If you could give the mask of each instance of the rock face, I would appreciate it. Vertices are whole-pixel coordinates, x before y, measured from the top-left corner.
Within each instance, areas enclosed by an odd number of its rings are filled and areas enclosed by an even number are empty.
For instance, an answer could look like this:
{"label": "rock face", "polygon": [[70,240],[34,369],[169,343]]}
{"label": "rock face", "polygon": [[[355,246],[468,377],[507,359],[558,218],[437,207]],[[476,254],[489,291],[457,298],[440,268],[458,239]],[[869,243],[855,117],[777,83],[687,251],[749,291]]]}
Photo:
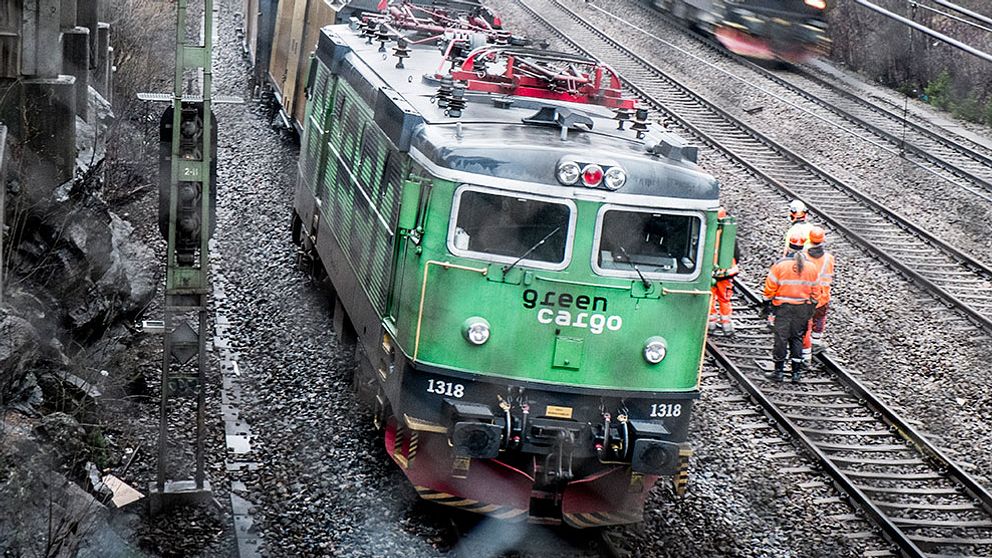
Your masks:
{"label": "rock face", "polygon": [[0,306],[0,400],[13,408],[28,408],[40,402],[41,392],[35,377],[30,371],[33,365],[41,355],[40,337],[34,327],[26,320],[12,313],[9,308]]}
{"label": "rock face", "polygon": [[132,238],[133,228],[109,210],[103,202],[89,194],[83,193],[80,201],[74,192],[65,192],[65,201],[53,201],[45,212],[36,211],[25,228],[25,233],[16,249],[13,265],[16,274],[24,277],[38,297],[45,300],[52,313],[61,317],[61,323],[75,334],[87,337],[101,332],[114,321],[137,314],[145,307],[154,295],[157,283],[156,272],[157,266],[151,249]]}

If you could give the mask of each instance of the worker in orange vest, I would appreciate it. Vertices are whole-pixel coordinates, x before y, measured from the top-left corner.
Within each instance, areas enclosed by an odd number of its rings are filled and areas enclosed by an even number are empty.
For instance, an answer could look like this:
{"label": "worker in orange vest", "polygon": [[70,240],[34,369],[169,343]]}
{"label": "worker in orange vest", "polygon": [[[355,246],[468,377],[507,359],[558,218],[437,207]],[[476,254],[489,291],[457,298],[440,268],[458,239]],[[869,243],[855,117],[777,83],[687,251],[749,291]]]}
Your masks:
{"label": "worker in orange vest", "polygon": [[809,232],[813,226],[809,219],[808,210],[804,202],[798,199],[794,199],[789,205],[790,219],[791,225],[784,237],[785,245],[783,255],[789,254],[789,240],[793,235],[797,235],[802,239],[804,247],[809,246]]}
{"label": "worker in orange vest", "polygon": [[774,371],[765,372],[768,379],[783,380],[785,360],[791,355],[791,378],[793,382],[799,382],[804,363],[802,355],[803,339],[810,319],[821,295],[819,279],[819,271],[809,260],[803,251],[804,240],[799,234],[789,237],[789,252],[769,269],[764,286],[764,301],[762,313],[766,315],[773,307],[775,314],[773,355]]}
{"label": "worker in orange vest", "polygon": [[834,255],[825,250],[825,230],[815,225],[810,231],[809,237],[810,245],[806,251],[809,261],[819,270],[818,278],[821,289],[821,295],[816,308],[810,321],[804,341],[804,359],[809,365],[813,354],[818,354],[825,350],[823,339],[830,299],[830,292],[834,274]]}
{"label": "worker in orange vest", "polygon": [[[738,246],[735,241],[733,264],[729,269],[723,269],[716,267],[720,249],[720,238],[719,231],[714,256],[713,282],[711,289],[712,294],[709,321],[709,328],[712,332],[719,326],[725,335],[732,335],[734,330],[731,318],[732,314],[733,278],[739,274],[738,260],[739,256]],[[727,212],[722,206],[718,211],[718,219],[723,219],[727,217]]]}

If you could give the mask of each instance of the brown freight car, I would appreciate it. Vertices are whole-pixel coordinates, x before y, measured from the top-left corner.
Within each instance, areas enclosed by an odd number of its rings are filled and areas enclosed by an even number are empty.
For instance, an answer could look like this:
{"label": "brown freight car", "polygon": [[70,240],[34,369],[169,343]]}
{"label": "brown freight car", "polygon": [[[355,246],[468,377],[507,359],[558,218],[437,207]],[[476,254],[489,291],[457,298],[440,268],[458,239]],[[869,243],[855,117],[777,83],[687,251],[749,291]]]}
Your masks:
{"label": "brown freight car", "polygon": [[378,0],[356,0],[343,2],[333,2],[329,0],[244,0],[244,47],[253,65],[257,83],[270,85],[280,108],[280,114],[286,123],[300,132],[305,109],[305,88],[311,52],[315,49],[320,30],[323,26],[347,22],[353,16],[359,13],[377,10]]}

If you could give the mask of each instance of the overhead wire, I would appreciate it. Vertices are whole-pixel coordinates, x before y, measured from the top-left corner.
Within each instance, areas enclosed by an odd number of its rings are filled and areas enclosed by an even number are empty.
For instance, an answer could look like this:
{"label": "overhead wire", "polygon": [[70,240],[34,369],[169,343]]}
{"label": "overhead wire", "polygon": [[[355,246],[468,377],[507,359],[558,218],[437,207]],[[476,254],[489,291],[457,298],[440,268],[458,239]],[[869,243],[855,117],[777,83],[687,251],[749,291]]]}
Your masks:
{"label": "overhead wire", "polygon": [[976,23],[950,13],[928,6],[919,3],[914,0],[907,0],[913,9],[918,8],[934,13],[935,13],[952,20],[980,29],[987,32],[992,32],[992,28]]}
{"label": "overhead wire", "polygon": [[888,10],[866,0],[853,0],[857,3],[871,10],[897,21],[958,49],[973,55],[986,61],[992,63],[992,55],[986,52],[948,36]]}
{"label": "overhead wire", "polygon": [[992,26],[992,18],[968,9],[953,3],[948,0],[929,0],[937,4],[966,15],[970,17],[986,24]]}

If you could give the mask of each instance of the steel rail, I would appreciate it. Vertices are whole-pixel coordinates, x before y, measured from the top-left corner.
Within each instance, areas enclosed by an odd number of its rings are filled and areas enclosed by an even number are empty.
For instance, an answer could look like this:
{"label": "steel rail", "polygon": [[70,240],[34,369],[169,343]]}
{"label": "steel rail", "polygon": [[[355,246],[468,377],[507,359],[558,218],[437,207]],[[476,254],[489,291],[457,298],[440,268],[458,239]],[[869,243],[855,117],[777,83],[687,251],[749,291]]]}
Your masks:
{"label": "steel rail", "polygon": [[712,341],[707,340],[707,351],[718,363],[766,412],[774,420],[795,440],[799,442],[806,451],[814,456],[818,463],[843,492],[847,494],[856,505],[865,512],[878,527],[885,533],[886,537],[910,556],[917,558],[923,558],[927,556],[877,505],[836,465],[828,457],[794,422],[789,419],[781,409],[764,394],[760,388],[721,350]]}
{"label": "steel rail", "polygon": [[[992,277],[992,268],[966,254],[920,227],[899,213],[888,208],[866,194],[834,177],[824,170],[744,123],[701,95],[685,87],[667,73],[635,53],[556,0],[548,0],[604,41],[679,90],[685,95],[768,148],[799,165],[818,178],[852,196],[906,232],[919,238],[944,251],[963,263],[963,267],[977,270],[986,277]],[[891,255],[815,203],[804,200],[809,208],[820,217],[883,261],[895,268],[965,314],[987,330],[992,331],[992,320],[947,290]],[[651,105],[695,134],[701,139],[787,195],[800,200],[803,196],[738,154],[685,118],[664,106],[641,86],[629,80],[624,80],[627,87]],[[517,3],[578,50],[593,58],[599,59],[591,51],[575,42],[542,14],[521,0]]]}
{"label": "steel rail", "polygon": [[[794,70],[805,78],[815,82],[825,88],[829,88],[836,93],[871,110],[882,113],[887,117],[896,121],[901,125],[907,126],[916,132],[944,145],[949,148],[992,168],[992,157],[976,150],[952,138],[940,134],[910,119],[904,117],[884,107],[869,102],[863,98],[835,85],[821,77],[816,75],[805,66],[793,66]],[[941,128],[944,132],[953,133],[951,131]]]}
{"label": "steel rail", "polygon": [[[911,443],[919,451],[927,456],[947,475],[961,484],[970,495],[981,503],[987,513],[992,514],[992,493],[973,478],[936,446],[884,402],[833,358],[825,352],[815,356],[825,370],[837,377],[856,396],[866,403],[871,410],[879,414],[883,420],[895,429],[897,434]],[[735,289],[754,304],[758,304],[762,300],[750,287],[735,279]]]}
{"label": "steel rail", "polygon": [[[707,343],[707,351],[748,394],[780,425],[811,454],[815,457],[823,469],[866,515],[870,517],[893,543],[910,556],[923,558],[930,555],[922,551],[911,539],[836,463],[791,419],[757,386],[737,364],[710,339]],[[979,502],[986,512],[992,514],[992,494],[956,464],[838,363],[826,354],[815,356],[826,371],[833,376],[868,408],[893,429],[895,434],[909,442],[916,451],[928,458],[930,466],[939,469],[944,476],[957,482],[971,497]],[[757,294],[742,282],[735,280],[736,290],[754,305],[760,300]]]}

